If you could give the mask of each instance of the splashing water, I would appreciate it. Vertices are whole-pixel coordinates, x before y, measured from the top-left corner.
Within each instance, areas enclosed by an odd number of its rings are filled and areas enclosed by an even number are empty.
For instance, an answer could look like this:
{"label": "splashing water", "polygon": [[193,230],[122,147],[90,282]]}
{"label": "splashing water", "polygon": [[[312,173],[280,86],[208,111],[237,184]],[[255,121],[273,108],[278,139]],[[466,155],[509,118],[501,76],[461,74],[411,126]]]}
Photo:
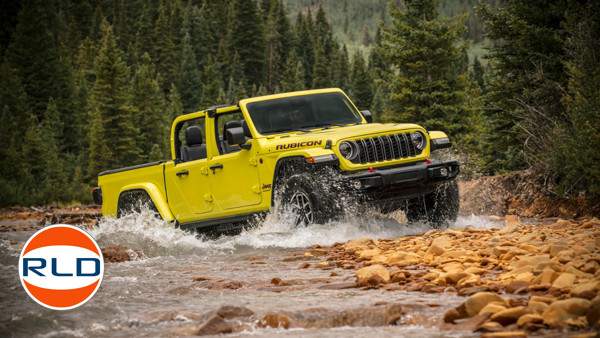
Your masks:
{"label": "splashing water", "polygon": [[[420,223],[407,225],[399,223],[393,216],[380,214],[369,210],[361,216],[349,216],[337,221],[307,226],[294,226],[291,221],[292,217],[284,214],[280,216],[272,213],[264,220],[234,236],[224,236],[214,239],[175,228],[172,223],[156,219],[153,212],[145,209],[138,213],[131,213],[119,219],[105,218],[100,222],[100,226],[91,231],[92,236],[102,245],[119,245],[139,249],[150,257],[195,254],[228,254],[242,248],[299,248],[314,245],[331,245],[337,242],[343,242],[353,239],[367,237],[375,239],[382,238],[394,238],[422,233],[431,230],[428,224]],[[468,217],[460,217],[451,228],[456,229],[467,227],[480,229],[502,226],[497,222],[490,221],[488,217],[472,215]]]}

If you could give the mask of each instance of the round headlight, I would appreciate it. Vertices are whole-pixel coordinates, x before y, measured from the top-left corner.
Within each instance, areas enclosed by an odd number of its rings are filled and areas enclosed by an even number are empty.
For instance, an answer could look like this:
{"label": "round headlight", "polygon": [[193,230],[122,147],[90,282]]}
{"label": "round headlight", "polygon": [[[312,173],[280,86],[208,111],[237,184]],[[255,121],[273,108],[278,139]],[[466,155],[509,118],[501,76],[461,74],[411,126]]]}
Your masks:
{"label": "round headlight", "polygon": [[357,156],[358,152],[357,147],[354,146],[351,142],[345,141],[339,145],[339,151],[340,153],[345,159],[352,160]]}
{"label": "round headlight", "polygon": [[411,134],[411,138],[414,145],[417,149],[421,150],[425,149],[426,145],[426,138],[421,132],[417,131],[416,131]]}

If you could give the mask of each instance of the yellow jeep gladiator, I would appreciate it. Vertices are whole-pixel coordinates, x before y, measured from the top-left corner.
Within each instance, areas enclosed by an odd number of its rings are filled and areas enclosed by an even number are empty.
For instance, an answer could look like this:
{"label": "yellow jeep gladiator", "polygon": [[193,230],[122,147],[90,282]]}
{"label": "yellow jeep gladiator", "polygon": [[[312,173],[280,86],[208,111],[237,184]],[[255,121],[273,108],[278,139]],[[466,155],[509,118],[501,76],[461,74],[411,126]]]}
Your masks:
{"label": "yellow jeep gladiator", "polygon": [[92,190],[95,202],[102,205],[103,216],[118,217],[145,204],[164,220],[171,221],[181,228],[220,233],[242,228],[248,220],[273,210],[284,211],[293,224],[323,223],[356,209],[347,206],[372,205],[386,212],[403,209],[409,222],[427,221],[434,227],[440,227],[456,220],[459,206],[458,188],[455,179],[459,171],[458,161],[436,161],[428,159],[432,151],[452,146],[445,132],[429,131],[416,124],[373,124],[370,111],[359,111],[341,89],[318,89],[243,99],[236,105],[219,106],[180,116],[173,123],[171,133],[171,159],[102,172],[98,177],[98,186]]}

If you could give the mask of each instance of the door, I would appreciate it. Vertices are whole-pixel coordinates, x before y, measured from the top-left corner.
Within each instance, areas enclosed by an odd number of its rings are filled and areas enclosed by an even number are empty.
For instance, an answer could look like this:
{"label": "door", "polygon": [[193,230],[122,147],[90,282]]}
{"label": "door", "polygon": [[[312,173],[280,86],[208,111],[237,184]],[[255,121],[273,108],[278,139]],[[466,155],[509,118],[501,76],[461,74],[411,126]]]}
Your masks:
{"label": "door", "polygon": [[204,214],[213,211],[213,201],[210,191],[210,184],[206,149],[205,122],[205,116],[184,121],[177,128],[177,135],[173,135],[177,140],[176,159],[172,162],[168,162],[165,167],[165,181],[168,200],[171,210],[178,221],[182,223],[199,219]]}
{"label": "door", "polygon": [[222,209],[232,209],[245,207],[260,204],[262,200],[262,196],[259,181],[259,177],[256,159],[252,150],[242,150],[235,152],[213,157],[210,162],[209,167],[209,172],[211,189],[214,199]]}
{"label": "door", "polygon": [[207,166],[207,158],[193,161],[180,163],[176,165],[172,162],[168,162],[165,168],[165,180],[169,205],[174,215],[180,223],[184,223],[191,220],[198,219],[198,215],[209,212],[213,210],[213,205],[210,190],[210,185]]}

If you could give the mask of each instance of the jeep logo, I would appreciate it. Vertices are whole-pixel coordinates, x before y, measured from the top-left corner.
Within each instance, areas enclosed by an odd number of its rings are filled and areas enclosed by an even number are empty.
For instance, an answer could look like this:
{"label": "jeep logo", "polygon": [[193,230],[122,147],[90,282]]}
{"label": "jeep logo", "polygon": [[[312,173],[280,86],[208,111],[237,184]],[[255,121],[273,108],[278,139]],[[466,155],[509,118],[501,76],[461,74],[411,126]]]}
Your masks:
{"label": "jeep logo", "polygon": [[322,141],[320,140],[318,141],[308,141],[297,143],[291,143],[283,145],[277,145],[275,150],[292,149],[297,148],[314,146],[321,145]]}

